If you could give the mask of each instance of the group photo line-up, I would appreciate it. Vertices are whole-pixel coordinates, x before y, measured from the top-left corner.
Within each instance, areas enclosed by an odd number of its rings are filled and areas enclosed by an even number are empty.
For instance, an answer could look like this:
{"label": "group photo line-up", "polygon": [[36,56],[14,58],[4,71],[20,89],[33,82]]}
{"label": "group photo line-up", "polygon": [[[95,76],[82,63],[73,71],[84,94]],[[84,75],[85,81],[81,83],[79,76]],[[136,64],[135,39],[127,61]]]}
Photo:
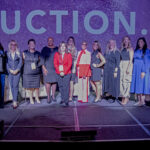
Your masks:
{"label": "group photo line-up", "polygon": [[116,40],[112,39],[109,40],[103,54],[101,47],[101,43],[98,41],[92,41],[92,50],[88,49],[88,42],[83,41],[79,50],[77,50],[75,40],[73,36],[70,36],[66,41],[62,41],[59,46],[55,46],[54,39],[53,37],[48,37],[46,45],[42,48],[41,52],[36,49],[36,41],[33,39],[29,39],[27,43],[28,49],[23,51],[20,51],[18,44],[16,40],[11,40],[8,44],[8,48],[6,51],[3,47],[3,43],[0,43],[0,108],[4,108],[6,101],[12,99],[12,108],[15,109],[19,106],[19,102],[18,98],[21,92],[22,98],[28,97],[30,104],[41,103],[41,96],[46,97],[48,103],[57,102],[56,94],[57,88],[61,96],[60,106],[61,105],[68,107],[70,102],[75,101],[83,103],[88,103],[90,98],[89,99],[90,93],[94,93],[95,99],[91,102],[98,103],[103,99],[113,102],[120,100],[121,105],[125,105],[129,102],[132,93],[137,101],[132,105],[139,106],[150,106],[150,51],[145,37],[139,37],[136,42],[136,47],[132,47],[130,36],[124,36],[120,45],[116,45]]}

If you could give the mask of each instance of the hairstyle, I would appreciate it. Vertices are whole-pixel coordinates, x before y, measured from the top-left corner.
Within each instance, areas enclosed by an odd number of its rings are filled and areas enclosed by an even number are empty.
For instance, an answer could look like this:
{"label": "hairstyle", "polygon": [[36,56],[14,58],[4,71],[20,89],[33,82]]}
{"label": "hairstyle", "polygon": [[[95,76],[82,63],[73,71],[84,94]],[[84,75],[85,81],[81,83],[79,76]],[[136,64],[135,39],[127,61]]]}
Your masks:
{"label": "hairstyle", "polygon": [[68,53],[67,45],[63,40],[59,45],[58,51],[61,55],[61,48],[62,44],[66,44],[65,45],[66,48],[65,53]]}
{"label": "hairstyle", "polygon": [[4,49],[1,43],[0,44],[0,50],[4,51]]}
{"label": "hairstyle", "polygon": [[108,41],[106,48],[106,54],[110,53],[110,51],[109,47],[110,41],[113,41],[115,44],[115,46],[113,50],[114,53],[117,49],[118,50],[116,43],[116,42],[117,41],[112,39]]}
{"label": "hairstyle", "polygon": [[93,42],[94,43],[92,44],[97,43],[98,47],[97,51],[98,50],[101,54],[101,48],[100,44],[97,40]]}
{"label": "hairstyle", "polygon": [[16,53],[19,57],[20,55],[20,53],[17,42],[15,40],[11,40],[8,45],[8,49],[9,51],[7,52],[11,53],[11,49],[10,46],[11,48],[11,43],[15,43],[16,45]]}
{"label": "hairstyle", "polygon": [[28,42],[28,46],[30,42],[34,42],[35,45],[36,43],[34,39],[29,39]]}
{"label": "hairstyle", "polygon": [[130,39],[129,40],[128,46],[127,49],[128,52],[131,47],[131,40],[129,36],[124,36],[122,39],[121,47],[121,51],[125,48],[124,39],[126,38]]}
{"label": "hairstyle", "polygon": [[136,47],[135,51],[136,51],[140,48],[138,43],[139,43],[140,40],[143,40],[144,44],[142,51],[143,51],[143,54],[144,56],[147,48],[147,43],[145,38],[144,37],[140,37],[137,41]]}
{"label": "hairstyle", "polygon": [[67,44],[68,44],[70,39],[72,39],[75,46],[75,40],[73,36],[69,36],[67,40]]}

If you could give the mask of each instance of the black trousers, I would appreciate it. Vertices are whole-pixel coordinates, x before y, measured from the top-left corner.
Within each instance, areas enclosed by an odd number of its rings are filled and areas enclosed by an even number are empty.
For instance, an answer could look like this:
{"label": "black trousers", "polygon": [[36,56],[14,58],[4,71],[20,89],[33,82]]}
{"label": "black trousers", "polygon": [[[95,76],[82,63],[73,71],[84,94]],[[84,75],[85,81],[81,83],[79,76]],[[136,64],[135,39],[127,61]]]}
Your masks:
{"label": "black trousers", "polygon": [[59,75],[57,75],[57,79],[59,90],[61,94],[62,102],[63,100],[66,104],[69,100],[69,94],[70,86],[71,74],[69,74],[65,75],[64,77],[62,77]]}

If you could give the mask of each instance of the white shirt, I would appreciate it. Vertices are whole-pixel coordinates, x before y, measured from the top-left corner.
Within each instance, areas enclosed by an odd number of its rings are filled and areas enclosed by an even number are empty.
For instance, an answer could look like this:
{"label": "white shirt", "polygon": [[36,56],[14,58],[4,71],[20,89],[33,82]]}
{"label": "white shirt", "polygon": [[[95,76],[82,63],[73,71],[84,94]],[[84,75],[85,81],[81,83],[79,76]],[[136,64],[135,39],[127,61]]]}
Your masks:
{"label": "white shirt", "polygon": [[14,61],[15,55],[15,53],[17,52],[12,52],[11,55]]}

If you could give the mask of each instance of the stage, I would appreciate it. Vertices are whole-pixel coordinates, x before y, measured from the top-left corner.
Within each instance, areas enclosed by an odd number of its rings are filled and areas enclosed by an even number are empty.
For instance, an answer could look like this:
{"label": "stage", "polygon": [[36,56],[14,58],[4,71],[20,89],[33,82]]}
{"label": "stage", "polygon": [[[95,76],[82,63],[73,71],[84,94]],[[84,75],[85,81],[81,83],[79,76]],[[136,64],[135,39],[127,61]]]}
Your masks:
{"label": "stage", "polygon": [[62,132],[67,131],[69,132],[74,131],[78,132],[81,131],[96,131],[95,139],[91,140],[87,140],[92,142],[115,141],[125,141],[150,140],[150,118],[148,114],[150,114],[150,107],[148,106],[139,107],[132,105],[136,102],[132,100],[124,107],[120,103],[120,101],[116,101],[112,103],[104,99],[98,103],[92,103],[94,96],[91,94],[89,97],[89,103],[79,103],[75,101],[68,103],[70,104],[69,108],[59,104],[60,100],[60,96],[58,93],[57,98],[57,102],[52,102],[51,104],[47,104],[46,99],[41,99],[41,104],[34,103],[34,105],[29,104],[29,101],[21,101],[20,106],[16,110],[12,110],[11,103],[6,104],[4,109],[0,109],[0,120],[4,120],[4,136],[0,142],[10,142],[14,141],[27,142],[29,141],[34,142],[51,142],[80,141],[85,142],[86,140],[83,140],[80,136],[80,140],[78,138],[74,139],[63,140],[61,136]]}

